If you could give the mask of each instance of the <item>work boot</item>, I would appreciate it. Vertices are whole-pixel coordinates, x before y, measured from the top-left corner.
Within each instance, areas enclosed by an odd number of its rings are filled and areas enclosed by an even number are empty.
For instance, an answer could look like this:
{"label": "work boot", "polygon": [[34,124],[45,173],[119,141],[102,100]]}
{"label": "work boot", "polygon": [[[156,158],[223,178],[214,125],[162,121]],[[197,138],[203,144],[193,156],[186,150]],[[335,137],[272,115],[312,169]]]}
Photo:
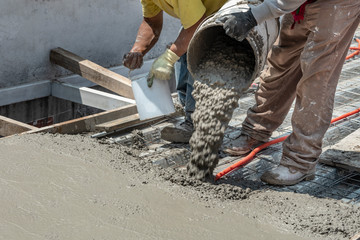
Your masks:
{"label": "work boot", "polygon": [[308,173],[304,173],[297,170],[295,168],[283,166],[284,165],[282,165],[277,166],[277,167],[267,171],[260,177],[262,181],[272,185],[285,185],[287,186],[294,185],[304,180],[308,181],[309,180],[313,180],[315,177],[315,170],[313,170]]}
{"label": "work boot", "polygon": [[193,123],[188,120],[185,120],[185,121],[177,125],[170,127],[165,127],[161,132],[161,138],[167,141],[181,143],[188,143],[194,131]]}
{"label": "work boot", "polygon": [[232,156],[241,156],[246,154],[253,150],[255,148],[263,144],[264,142],[250,137],[250,136],[243,134],[242,134],[230,144],[235,147],[225,149],[224,152]]}

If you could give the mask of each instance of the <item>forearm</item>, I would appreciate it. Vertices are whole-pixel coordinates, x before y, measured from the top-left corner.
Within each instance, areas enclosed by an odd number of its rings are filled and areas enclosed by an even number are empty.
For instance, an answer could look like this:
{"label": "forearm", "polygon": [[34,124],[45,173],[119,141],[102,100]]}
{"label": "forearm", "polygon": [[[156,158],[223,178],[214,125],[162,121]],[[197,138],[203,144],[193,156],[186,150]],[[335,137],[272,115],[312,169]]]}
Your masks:
{"label": "forearm", "polygon": [[131,50],[131,52],[139,52],[143,54],[144,55],[155,45],[159,38],[162,28],[163,18],[162,13],[161,11],[158,15],[152,18],[144,18],[139,28],[137,35],[136,40]]}
{"label": "forearm", "polygon": [[189,28],[185,29],[182,29],[182,30],[173,44],[171,45],[170,50],[174,52],[176,55],[180,57],[187,52],[187,49],[191,39],[193,36],[197,28],[204,19],[205,17],[204,15],[199,21]]}
{"label": "forearm", "polygon": [[258,5],[251,8],[252,13],[257,21],[258,25],[259,24],[268,19],[280,17],[280,16],[291,12],[295,10],[305,2],[307,1],[305,0],[265,0],[264,2]]}

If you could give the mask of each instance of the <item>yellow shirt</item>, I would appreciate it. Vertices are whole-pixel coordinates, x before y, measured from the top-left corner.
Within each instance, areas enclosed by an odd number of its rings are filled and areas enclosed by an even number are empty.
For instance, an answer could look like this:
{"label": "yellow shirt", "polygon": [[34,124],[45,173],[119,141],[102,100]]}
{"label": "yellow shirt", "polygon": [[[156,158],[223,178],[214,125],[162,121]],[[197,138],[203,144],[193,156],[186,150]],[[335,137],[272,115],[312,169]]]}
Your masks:
{"label": "yellow shirt", "polygon": [[184,28],[186,29],[194,25],[203,15],[208,16],[220,9],[228,0],[141,0],[142,7],[143,11],[143,17],[150,18],[155,16],[162,10],[175,18],[179,18]]}

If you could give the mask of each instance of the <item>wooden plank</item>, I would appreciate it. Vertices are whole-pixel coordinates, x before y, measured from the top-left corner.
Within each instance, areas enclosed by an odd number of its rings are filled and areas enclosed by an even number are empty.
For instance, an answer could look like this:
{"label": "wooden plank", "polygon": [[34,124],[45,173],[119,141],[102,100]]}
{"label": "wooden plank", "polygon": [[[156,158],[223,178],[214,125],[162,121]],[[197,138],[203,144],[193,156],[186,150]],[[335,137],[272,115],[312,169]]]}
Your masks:
{"label": "wooden plank", "polygon": [[100,131],[104,131],[109,132],[122,128],[130,127],[131,126],[137,124],[141,122],[138,114],[135,114],[119,119],[96,125],[95,129]]}
{"label": "wooden plank", "polygon": [[[90,87],[98,85],[98,84],[92,82],[76,74],[68,76],[66,76],[58,79],[60,82],[65,83],[72,84],[70,85],[81,87]],[[144,61],[143,65],[140,69],[136,69],[131,71],[131,76],[136,76],[148,73],[150,70],[154,59],[152,59]],[[124,66],[117,66],[109,68],[111,71],[121,75],[124,76],[128,75],[129,71],[129,69]]]}
{"label": "wooden plank", "polygon": [[97,90],[85,87],[79,87],[71,85],[72,84],[58,83],[54,82],[52,85],[52,96],[63,99],[93,107],[104,110],[110,110],[114,109],[131,104],[135,104],[135,100],[127,98]]}
{"label": "wooden plank", "polygon": [[57,48],[50,51],[50,61],[71,71],[89,80],[122,96],[132,99],[134,99],[134,97],[131,85],[131,80],[127,78],[109,70],[81,57],[61,48]]}
{"label": "wooden plank", "polygon": [[120,108],[100,113],[72,120],[42,128],[38,129],[34,131],[29,131],[25,133],[32,133],[47,132],[51,133],[70,134],[76,134],[89,131],[95,131],[95,127],[96,125],[116,119],[123,118],[137,113],[137,109],[135,104],[131,104]]}
{"label": "wooden plank", "polygon": [[340,141],[336,144],[327,148],[325,148],[323,152],[319,158],[319,162],[324,164],[359,172],[360,172],[360,128],[354,132]]}
{"label": "wooden plank", "polygon": [[[25,132],[26,133],[33,133],[44,132],[66,134],[74,134],[91,131],[99,130],[104,131],[105,129],[101,127],[102,122],[103,123],[113,122],[113,126],[107,125],[108,129],[116,129],[123,128],[123,126],[144,125],[149,124],[153,124],[157,122],[162,121],[164,117],[157,118],[153,120],[139,121],[138,123],[136,119],[130,119],[131,124],[122,125],[121,119],[137,113],[137,109],[135,104],[131,104],[120,108],[92,115],[77,119],[72,120],[57,124],[31,131]],[[177,117],[178,113],[174,113],[173,117]],[[120,121],[121,124],[116,124],[116,121]],[[177,97],[177,94],[173,94],[173,97]]]}
{"label": "wooden plank", "polygon": [[[165,120],[166,118],[163,116],[150,119],[142,120],[140,120],[138,114],[134,114],[134,115],[126,117],[127,118],[119,119],[115,120],[101,124],[100,124],[95,127],[97,131],[102,131],[111,132],[117,130],[128,130],[132,128],[148,126]],[[171,116],[178,116],[175,114]]]}
{"label": "wooden plank", "polygon": [[18,121],[2,116],[0,116],[0,136],[10,136],[16,134],[22,133],[30,130],[34,130],[39,129],[35,127]]}

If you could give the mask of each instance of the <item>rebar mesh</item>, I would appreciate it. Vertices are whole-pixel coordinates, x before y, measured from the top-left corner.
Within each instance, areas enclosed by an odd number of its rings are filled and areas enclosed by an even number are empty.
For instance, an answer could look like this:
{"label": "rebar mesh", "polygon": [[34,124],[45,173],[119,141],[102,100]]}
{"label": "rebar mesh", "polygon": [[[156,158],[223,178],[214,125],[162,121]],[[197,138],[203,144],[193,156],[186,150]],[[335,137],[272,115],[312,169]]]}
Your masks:
{"label": "rebar mesh", "polygon": [[[272,189],[278,191],[287,191],[308,194],[322,198],[330,198],[342,200],[347,203],[356,204],[360,204],[360,173],[337,168],[318,163],[317,167],[315,180],[302,182],[294,186],[286,187],[277,187],[266,185],[260,181],[260,176],[266,171],[277,165],[280,161],[282,149],[281,143],[272,146],[260,152],[252,162],[244,167],[231,172],[223,181],[239,185],[253,189]],[[360,57],[354,59],[346,62],[343,68],[335,97],[333,117],[337,117],[360,107]],[[142,156],[152,159],[155,164],[159,164],[165,167],[182,167],[188,160],[190,153],[189,145],[185,144],[167,144],[158,146],[154,149],[144,153]],[[360,128],[360,114],[350,117],[331,125],[324,138],[323,147],[334,145],[342,139]],[[249,92],[239,100],[239,106],[235,111],[224,138],[224,145],[228,144],[239,136],[241,132],[241,125],[246,116],[246,110],[255,103],[254,94]],[[146,142],[148,146],[163,143],[160,138],[161,125],[154,125],[143,130]],[[282,125],[273,133],[272,137],[275,138],[290,134],[292,130],[291,125],[291,116],[293,111],[292,107]],[[220,160],[215,172],[219,172],[239,160],[239,158],[227,156],[220,152]],[[131,143],[131,134],[120,136],[112,136],[111,141],[126,144]],[[175,122],[179,119],[168,119],[168,122]]]}
{"label": "rebar mesh", "polygon": [[[263,184],[259,179],[262,174],[278,164],[280,160],[282,151],[281,144],[276,144],[260,152],[252,162],[243,168],[233,171],[227,176],[231,182],[238,181],[243,181],[246,183],[241,186],[257,189],[272,189],[278,191],[287,191],[307,194],[319,197],[324,197],[342,200],[347,203],[356,204],[360,204],[360,173],[332,167],[322,164],[317,165],[315,180],[302,182],[296,185],[288,187],[276,187]],[[339,81],[335,98],[333,117],[337,117],[360,107],[360,59],[356,59],[345,64]],[[360,128],[360,116],[358,114],[332,125],[327,132],[324,139],[323,147],[334,145],[342,139]],[[241,124],[244,119],[246,112],[246,108],[240,108],[236,113],[226,134],[225,143],[231,142],[241,131]],[[291,120],[292,108],[282,125],[276,131],[272,137],[280,137],[291,133]],[[233,157],[233,162],[226,158],[219,163],[218,172],[240,159]],[[251,106],[254,102],[254,99],[245,97],[243,105]]]}

